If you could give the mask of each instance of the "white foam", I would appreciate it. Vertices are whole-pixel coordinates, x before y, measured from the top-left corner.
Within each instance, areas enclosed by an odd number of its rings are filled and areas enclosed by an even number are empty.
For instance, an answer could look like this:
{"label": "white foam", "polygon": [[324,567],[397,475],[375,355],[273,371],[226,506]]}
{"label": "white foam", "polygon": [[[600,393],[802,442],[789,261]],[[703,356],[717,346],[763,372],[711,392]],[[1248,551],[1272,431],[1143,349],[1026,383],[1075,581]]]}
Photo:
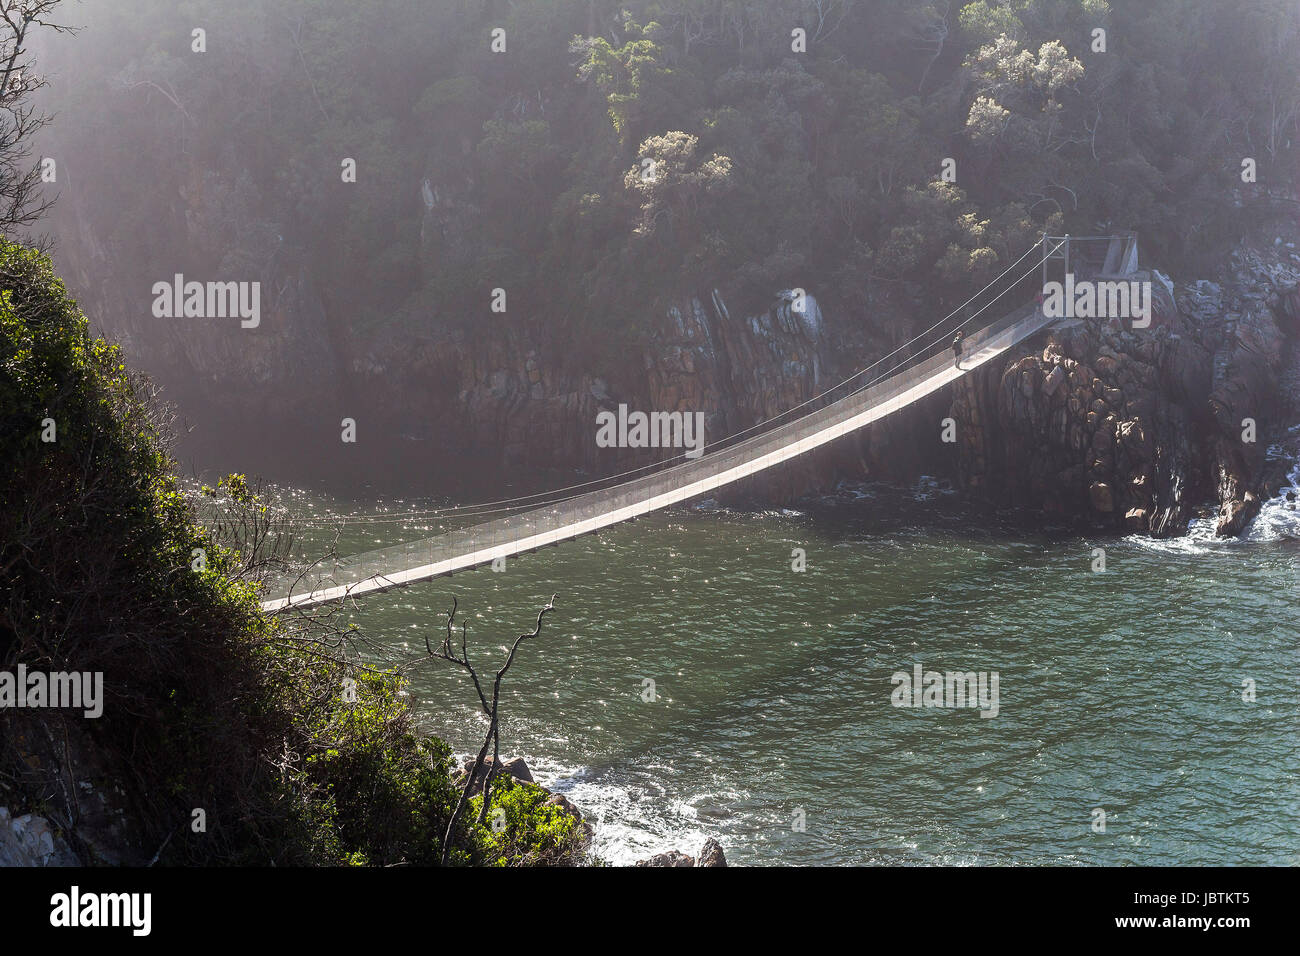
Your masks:
{"label": "white foam", "polygon": [[[1191,555],[1216,553],[1245,544],[1264,543],[1290,539],[1300,539],[1300,456],[1279,445],[1270,445],[1266,456],[1272,460],[1287,459],[1292,460],[1292,467],[1288,475],[1288,486],[1281,489],[1277,496],[1264,502],[1258,514],[1240,537],[1221,538],[1215,535],[1216,521],[1212,518],[1191,520],[1186,536],[1167,539],[1155,539],[1140,535],[1128,535],[1124,541],[1148,550],[1166,553]],[[1288,430],[1293,433],[1300,429],[1300,424]],[[1287,500],[1288,493],[1295,495],[1295,500]]]}
{"label": "white foam", "polygon": [[[1278,496],[1263,503],[1259,513],[1243,536],[1246,541],[1261,542],[1300,538],[1300,461],[1291,455],[1293,466],[1287,477],[1289,484],[1281,490]],[[1288,500],[1288,494],[1294,495],[1295,500]]]}
{"label": "white foam", "polygon": [[636,784],[622,785],[595,778],[589,767],[565,766],[544,758],[525,757],[526,761],[540,784],[553,792],[563,794],[582,812],[584,820],[593,827],[592,854],[614,865],[626,866],[672,849],[695,856],[707,839],[716,834],[699,827],[699,815],[695,806],[678,799],[665,799],[662,790]]}

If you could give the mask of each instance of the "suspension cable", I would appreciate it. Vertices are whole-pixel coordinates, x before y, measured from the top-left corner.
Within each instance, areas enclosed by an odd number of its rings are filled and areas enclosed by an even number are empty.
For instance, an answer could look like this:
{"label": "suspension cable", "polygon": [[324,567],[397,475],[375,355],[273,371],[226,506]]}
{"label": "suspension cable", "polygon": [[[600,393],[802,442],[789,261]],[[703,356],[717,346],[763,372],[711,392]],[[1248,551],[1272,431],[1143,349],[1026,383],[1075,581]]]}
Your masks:
{"label": "suspension cable", "polygon": [[[361,524],[383,524],[441,517],[475,517],[514,511],[532,501],[531,507],[542,507],[567,501],[580,495],[566,495],[551,501],[553,496],[653,470],[686,459],[684,453],[618,473],[533,494],[485,502],[408,512],[396,518],[376,515],[358,515],[311,519],[303,523],[307,526],[332,526],[340,523]],[[1004,277],[1040,246],[1040,241],[1032,246],[972,296],[934,324],[850,376],[818,394],[769,418],[735,432],[706,446],[712,450],[719,449],[738,438],[775,422],[826,397],[875,368],[942,326]],[[962,328],[984,312],[1052,256],[1065,244],[1063,240],[985,305],[969,316],[957,327]],[[882,376],[851,391],[850,396],[876,384],[940,343],[936,340],[891,368]]]}

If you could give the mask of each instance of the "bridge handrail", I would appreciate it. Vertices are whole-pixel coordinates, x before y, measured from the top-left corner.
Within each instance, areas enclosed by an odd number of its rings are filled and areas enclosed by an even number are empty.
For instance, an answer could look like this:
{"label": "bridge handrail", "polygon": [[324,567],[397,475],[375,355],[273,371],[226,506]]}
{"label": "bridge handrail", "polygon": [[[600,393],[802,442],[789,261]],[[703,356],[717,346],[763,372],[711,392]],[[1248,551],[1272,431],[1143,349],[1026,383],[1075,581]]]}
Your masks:
{"label": "bridge handrail", "polygon": [[[945,351],[807,414],[726,447],[707,449],[701,457],[650,473],[622,484],[587,492],[538,507],[523,508],[489,522],[467,526],[439,536],[365,552],[333,563],[332,569],[315,579],[303,579],[307,591],[358,584],[399,569],[423,567],[563,529],[690,486],[692,482],[739,468],[768,454],[814,437],[868,409],[901,396],[921,382],[939,373],[954,359]],[[1025,306],[967,337],[966,355],[974,355],[985,343],[1037,313],[1036,306]],[[382,582],[368,586],[367,590],[382,590]]]}

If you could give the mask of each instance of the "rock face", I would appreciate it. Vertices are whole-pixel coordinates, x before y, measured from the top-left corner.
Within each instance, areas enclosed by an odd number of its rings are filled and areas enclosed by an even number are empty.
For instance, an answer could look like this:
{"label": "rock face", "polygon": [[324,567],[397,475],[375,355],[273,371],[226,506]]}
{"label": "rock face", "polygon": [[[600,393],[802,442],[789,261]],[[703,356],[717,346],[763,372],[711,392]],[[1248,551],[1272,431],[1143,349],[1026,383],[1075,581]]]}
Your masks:
{"label": "rock face", "polygon": [[[46,862],[29,865],[146,866],[158,847],[144,839],[143,811],[132,805],[123,789],[116,783],[114,766],[93,738],[85,732],[86,721],[75,718],[58,722],[57,712],[34,710],[11,710],[7,712],[6,741],[21,758],[13,765],[21,768],[21,792],[47,794],[48,819],[74,821],[58,836],[42,817],[23,814],[11,819],[11,810],[0,810],[0,830],[11,830],[10,837],[16,837],[22,853],[44,855],[53,845],[53,854]],[[16,844],[0,832],[0,844],[9,843],[9,852],[0,845],[0,857],[9,858]]]}
{"label": "rock face", "polygon": [[[201,437],[214,457],[231,457],[226,446],[272,448],[271,461],[317,460],[338,450],[342,418],[354,419],[362,445],[381,446],[397,467],[428,472],[448,455],[488,476],[553,469],[606,475],[667,457],[662,449],[598,448],[596,415],[624,403],[633,411],[704,413],[706,442],[769,419],[815,395],[853,356],[810,294],[796,311],[790,297],[776,293],[767,305],[735,314],[719,289],[704,289],[626,322],[649,330],[636,344],[615,355],[587,355],[585,347],[598,338],[577,320],[566,330],[547,319],[496,315],[482,322],[431,307],[427,315],[395,315],[381,324],[350,324],[351,304],[332,300],[329,282],[312,274],[305,248],[296,248],[221,178],[196,170],[175,199],[184,214],[185,279],[202,281],[233,274],[261,284],[261,322],[257,328],[241,328],[239,320],[156,318],[146,294],[161,277],[100,242],[74,191],[60,213],[60,254],[57,261],[97,330],[122,344],[133,365],[152,374],[185,417],[199,421]],[[435,189],[439,209],[448,201],[446,189]],[[319,463],[335,475],[346,464]]]}
{"label": "rock face", "polygon": [[[421,314],[386,314],[378,324],[355,323],[347,285],[312,272],[309,237],[295,236],[272,218],[250,184],[195,163],[171,184],[169,237],[185,256],[128,257],[107,236],[96,205],[72,186],[61,204],[57,262],[98,328],[124,344],[132,363],[163,378],[167,397],[198,410],[208,433],[227,423],[233,448],[270,447],[272,462],[311,462],[312,477],[354,467],[363,479],[392,470],[406,494],[416,475],[439,473],[448,457],[478,477],[531,476],[530,492],[556,486],[545,469],[605,476],[667,457],[663,449],[598,448],[596,414],[626,404],[631,411],[704,413],[706,442],[755,426],[798,406],[932,323],[915,289],[873,286],[864,315],[823,307],[810,295],[797,311],[790,294],[776,291],[766,305],[733,306],[719,289],[702,288],[625,320],[647,333],[623,354],[597,356],[584,346],[609,337],[583,330],[599,318],[577,317],[569,324],[526,314],[523,305],[479,322],[430,302]],[[1152,274],[1158,301],[1152,328],[1134,331],[1091,319],[1049,332],[912,407],[840,442],[723,490],[724,501],[777,504],[848,478],[910,482],[922,473],[956,477],[967,490],[996,502],[1081,518],[1103,527],[1167,535],[1180,533],[1203,500],[1217,501],[1220,533],[1238,534],[1259,508],[1263,450],[1276,413],[1279,364],[1295,325],[1297,260],[1292,242],[1241,249],[1214,280],[1173,286]],[[157,319],[148,308],[161,261],[200,281],[234,275],[261,282],[261,324],[253,330],[231,320]],[[454,184],[419,181],[424,243],[454,244],[470,211]],[[945,416],[959,422],[957,449],[923,440]],[[342,417],[356,420],[362,455],[338,453]],[[393,461],[376,465],[375,442],[385,442]],[[1255,420],[1259,440],[1243,442],[1244,419]]]}
{"label": "rock face", "polygon": [[7,807],[0,807],[0,867],[12,866],[33,867],[62,866],[77,866],[82,865],[61,836],[55,833],[44,818],[28,814],[13,818]]}
{"label": "rock face", "polygon": [[722,848],[714,839],[709,839],[703,846],[697,859],[676,850],[672,850],[652,856],[648,859],[636,863],[636,867],[723,867],[727,866]]}
{"label": "rock face", "polygon": [[[867,316],[824,314],[815,295],[799,302],[773,287],[770,300],[737,308],[720,289],[702,288],[614,322],[647,330],[638,343],[613,356],[586,347],[611,336],[584,330],[602,317],[577,317],[569,324],[530,314],[512,298],[508,315],[467,316],[434,301],[417,314],[385,313],[381,322],[356,322],[355,291],[340,277],[313,273],[310,239],[276,218],[277,203],[261,196],[250,177],[196,160],[159,191],[159,203],[167,209],[167,241],[148,254],[128,254],[94,198],[71,183],[55,212],[57,263],[97,330],[122,344],[131,363],[154,376],[183,417],[197,422],[198,457],[222,463],[237,452],[251,472],[279,468],[279,480],[370,480],[386,472],[398,473],[394,493],[434,493],[421,479],[457,484],[451,472],[475,472],[466,494],[482,492],[480,477],[531,476],[538,491],[556,485],[539,474],[549,468],[601,476],[663,459],[663,449],[604,449],[596,446],[596,414],[622,404],[644,412],[702,412],[707,442],[758,424],[794,407],[851,373],[863,357],[881,355],[901,342],[912,322],[904,294],[882,289]],[[912,457],[880,452],[877,442],[808,457],[726,492],[727,498],[789,499],[869,467],[874,477],[907,479]],[[242,329],[238,320],[156,318],[150,310],[152,285],[180,271],[194,282],[236,277],[261,283],[261,321],[258,328]],[[421,236],[429,251],[451,252],[476,214],[457,185],[430,179],[411,184],[421,197]],[[343,417],[356,421],[358,455],[347,455],[339,440]],[[394,276],[396,287],[413,277]],[[450,456],[458,468],[441,467]]]}
{"label": "rock face", "polygon": [[733,317],[720,292],[713,290],[708,296],[685,299],[656,317],[649,341],[640,352],[584,370],[557,353],[552,330],[520,327],[468,337],[461,333],[433,334],[412,340],[409,330],[392,330],[369,341],[351,363],[348,376],[389,430],[411,429],[410,408],[435,409],[436,415],[422,415],[417,425],[440,444],[495,453],[500,468],[582,468],[596,474],[612,473],[672,455],[669,451],[603,448],[596,446],[596,414],[626,405],[631,411],[704,413],[705,441],[720,438],[796,406],[822,389],[828,365],[839,365],[816,298],[808,296],[803,314],[793,310],[791,302],[777,299],[765,314]]}
{"label": "rock face", "polygon": [[[167,243],[180,254],[165,257],[173,266],[162,271],[141,255],[123,255],[119,245],[100,240],[90,198],[74,187],[53,222],[66,244],[54,257],[96,328],[122,344],[128,356],[166,386],[168,398],[186,403],[210,402],[236,420],[253,421],[275,414],[303,419],[343,386],[338,377],[338,333],[304,253],[285,240],[283,225],[265,219],[264,201],[247,176],[234,181],[198,163],[185,170],[172,198]],[[152,313],[154,282],[172,282],[177,271],[190,283],[237,278],[260,284],[258,326],[242,329],[240,318],[158,318]]]}
{"label": "rock face", "polygon": [[1087,320],[1053,329],[956,383],[950,414],[959,423],[957,460],[963,483],[1002,504],[1025,505],[1063,516],[1086,517],[1096,526],[1168,536],[1184,533],[1195,508],[1206,499],[1219,501],[1217,532],[1222,535],[1239,534],[1259,508],[1267,435],[1281,424],[1284,402],[1280,380],[1283,358],[1291,347],[1300,265],[1289,253],[1242,248],[1236,252],[1220,283],[1200,282],[1170,291],[1159,281],[1153,282],[1155,305],[1150,329],[1130,329],[1115,321]]}

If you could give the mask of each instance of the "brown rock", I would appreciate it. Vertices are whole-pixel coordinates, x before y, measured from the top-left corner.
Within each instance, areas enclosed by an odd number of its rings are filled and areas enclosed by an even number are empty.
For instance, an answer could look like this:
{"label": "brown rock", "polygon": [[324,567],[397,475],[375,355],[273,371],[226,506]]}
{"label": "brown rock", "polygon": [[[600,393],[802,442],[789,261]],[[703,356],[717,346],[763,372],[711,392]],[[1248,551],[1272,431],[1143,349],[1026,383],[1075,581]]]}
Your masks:
{"label": "brown rock", "polygon": [[1124,443],[1137,446],[1146,444],[1146,435],[1141,423],[1135,420],[1120,422],[1117,431],[1117,435]]}
{"label": "brown rock", "polygon": [[703,846],[697,859],[679,851],[673,850],[655,855],[646,860],[639,861],[634,865],[641,867],[724,867],[727,865],[722,847],[716,840],[709,838]]}
{"label": "brown rock", "polygon": [[721,846],[714,839],[708,839],[702,849],[696,866],[705,867],[726,867],[727,863]]}
{"label": "brown rock", "polygon": [[1246,492],[1241,499],[1225,501],[1221,506],[1215,534],[1221,537],[1240,535],[1258,513],[1263,502],[1253,492]]}
{"label": "brown rock", "polygon": [[[536,783],[525,761],[521,756],[508,761],[503,760],[497,773],[505,772],[517,780],[528,783]],[[487,757],[471,789],[471,795],[481,793],[484,780],[493,763],[493,757]],[[456,782],[458,786],[462,784],[465,776],[471,771],[474,765],[474,759],[470,758],[466,762],[464,767],[457,777]]]}
{"label": "brown rock", "polygon": [[569,815],[580,821],[582,820],[582,815],[578,808],[562,794],[552,794],[544,803],[548,805],[553,805],[558,807]]}
{"label": "brown rock", "polygon": [[696,864],[693,858],[676,850],[672,850],[665,853],[657,854],[646,860],[638,861],[635,865],[639,867],[692,867]]}

